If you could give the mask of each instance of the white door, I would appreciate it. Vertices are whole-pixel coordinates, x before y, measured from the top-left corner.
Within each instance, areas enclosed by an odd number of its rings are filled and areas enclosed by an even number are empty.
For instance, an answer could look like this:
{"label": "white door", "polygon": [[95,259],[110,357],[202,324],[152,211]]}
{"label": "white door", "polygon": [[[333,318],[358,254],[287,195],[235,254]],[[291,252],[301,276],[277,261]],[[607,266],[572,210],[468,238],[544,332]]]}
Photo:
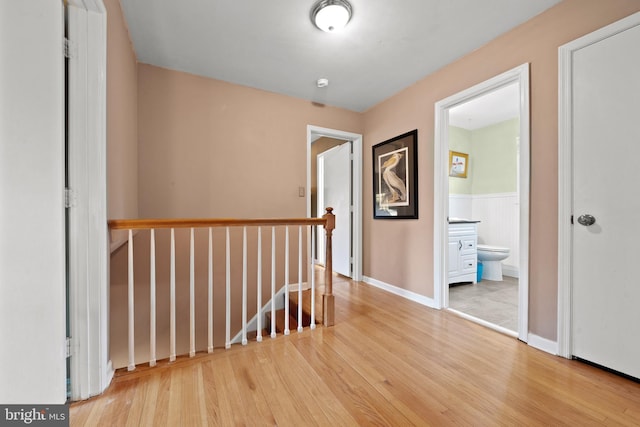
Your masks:
{"label": "white door", "polygon": [[[351,259],[351,141],[324,152],[318,155],[318,203],[319,216],[323,214],[325,207],[332,207],[336,220],[336,227],[332,235],[332,249],[333,257],[332,261],[333,271],[348,277],[352,277]],[[318,251],[323,251],[324,246],[320,243]],[[324,256],[319,256],[319,260],[323,260]]]}
{"label": "white door", "polygon": [[572,294],[572,354],[578,357],[640,379],[640,270],[638,266],[640,251],[640,228],[636,220],[640,209],[640,193],[638,189],[638,160],[640,156],[640,80],[638,72],[640,68],[640,26],[636,26],[575,51],[573,57],[573,112],[572,116],[573,136],[573,206],[572,263],[573,267]]}

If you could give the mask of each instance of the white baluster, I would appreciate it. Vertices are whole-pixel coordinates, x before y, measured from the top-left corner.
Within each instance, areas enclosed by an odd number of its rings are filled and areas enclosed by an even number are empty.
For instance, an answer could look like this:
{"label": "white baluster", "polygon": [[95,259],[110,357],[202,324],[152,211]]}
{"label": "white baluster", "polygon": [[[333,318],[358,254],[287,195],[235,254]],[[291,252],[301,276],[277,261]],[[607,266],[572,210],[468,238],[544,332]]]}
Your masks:
{"label": "white baluster", "polygon": [[310,329],[316,329],[315,318],[315,271],[314,267],[315,253],[315,238],[316,230],[314,226],[311,226],[311,256],[310,269],[311,291],[311,312]]}
{"label": "white baluster", "polygon": [[229,226],[226,229],[226,295],[225,293],[226,301],[226,315],[226,323],[225,348],[227,349],[231,347],[230,339],[230,297],[231,299],[230,290],[230,284],[231,280],[230,271],[230,241]]}
{"label": "white baluster", "polygon": [[175,294],[176,280],[175,257],[175,231],[172,227],[171,232],[170,255],[170,353],[169,357],[170,361],[176,361],[176,305]]}
{"label": "white baluster", "polygon": [[155,230],[151,228],[150,233],[150,357],[149,366],[152,367],[156,365],[156,262],[155,239]]}
{"label": "white baluster", "polygon": [[194,241],[194,228],[190,228],[190,288],[189,286],[190,293],[190,347],[189,356],[194,358],[195,354],[195,280]]}
{"label": "white baluster", "polygon": [[135,344],[134,335],[134,271],[133,234],[131,228],[128,234],[129,241],[128,239],[128,371],[131,371],[135,369],[135,361],[134,348]]}
{"label": "white baluster", "polygon": [[298,233],[298,250],[299,254],[298,259],[298,312],[297,314],[298,318],[298,325],[297,332],[303,332],[302,317],[302,226],[299,226]]}
{"label": "white baluster", "polygon": [[285,320],[284,335],[290,335],[289,322],[289,266],[289,227],[285,225],[285,286]]}
{"label": "white baluster", "polygon": [[208,353],[212,353],[214,348],[213,339],[213,231],[212,227],[209,227],[208,254]]}
{"label": "white baluster", "polygon": [[262,339],[262,314],[261,310],[262,300],[262,260],[261,247],[262,243],[261,234],[261,227],[258,227],[257,230],[258,235],[257,246],[258,250],[257,257],[257,313],[257,330],[256,341],[261,343]]}
{"label": "white baluster", "polygon": [[243,261],[242,268],[243,266],[242,287],[242,345],[247,345],[248,342],[247,337],[247,231],[246,226],[243,229]]}
{"label": "white baluster", "polygon": [[275,227],[272,227],[271,240],[271,338],[275,338],[277,336],[276,332],[275,323],[276,319],[275,312],[275,283],[276,273],[275,269],[276,265],[276,258]]}

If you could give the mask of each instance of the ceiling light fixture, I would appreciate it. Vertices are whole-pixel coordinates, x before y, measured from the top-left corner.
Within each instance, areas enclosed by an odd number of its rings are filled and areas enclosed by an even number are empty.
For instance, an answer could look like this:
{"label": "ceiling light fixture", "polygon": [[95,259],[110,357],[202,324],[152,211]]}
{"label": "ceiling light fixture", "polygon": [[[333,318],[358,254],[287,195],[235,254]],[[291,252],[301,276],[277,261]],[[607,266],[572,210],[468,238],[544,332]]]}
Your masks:
{"label": "ceiling light fixture", "polygon": [[313,8],[311,14],[311,20],[320,30],[327,32],[335,32],[340,30],[346,26],[350,19],[352,14],[352,9],[350,4],[345,0],[320,0]]}

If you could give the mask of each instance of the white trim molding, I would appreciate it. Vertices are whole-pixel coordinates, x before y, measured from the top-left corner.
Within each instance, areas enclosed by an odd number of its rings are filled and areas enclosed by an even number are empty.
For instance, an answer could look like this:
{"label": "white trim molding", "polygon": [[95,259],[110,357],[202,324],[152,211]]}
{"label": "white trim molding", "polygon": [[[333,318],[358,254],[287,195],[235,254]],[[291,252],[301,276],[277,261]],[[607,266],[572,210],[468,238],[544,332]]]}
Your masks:
{"label": "white trim molding", "polygon": [[367,276],[363,276],[362,281],[368,284],[404,298],[418,303],[425,306],[432,308],[437,308],[434,300],[433,299],[417,293],[389,284]]}
{"label": "white trim molding", "polygon": [[106,147],[106,10],[101,0],[88,1],[68,0],[67,5],[67,36],[72,47],[68,67],[68,184],[74,200],[68,210],[69,268],[69,320],[71,344],[70,374],[71,382],[71,400],[85,399],[102,393],[110,383],[114,373],[109,357],[108,306],[109,296],[109,243],[107,226]]}
{"label": "white trim molding", "polygon": [[554,355],[558,355],[558,343],[554,341],[538,336],[534,334],[529,334],[528,345],[551,354]]}
{"label": "white trim molding", "polygon": [[575,51],[627,30],[640,24],[640,11],[630,16],[559,47],[558,55],[559,71],[558,92],[559,96],[558,105],[559,114],[558,119],[558,292],[558,323],[557,328],[558,350],[557,354],[566,358],[572,358],[572,326],[571,322],[572,314],[571,310],[572,300],[572,233],[571,216],[573,212],[573,183],[572,179],[573,173],[572,161],[573,155],[572,113],[573,106],[572,101],[572,59]]}

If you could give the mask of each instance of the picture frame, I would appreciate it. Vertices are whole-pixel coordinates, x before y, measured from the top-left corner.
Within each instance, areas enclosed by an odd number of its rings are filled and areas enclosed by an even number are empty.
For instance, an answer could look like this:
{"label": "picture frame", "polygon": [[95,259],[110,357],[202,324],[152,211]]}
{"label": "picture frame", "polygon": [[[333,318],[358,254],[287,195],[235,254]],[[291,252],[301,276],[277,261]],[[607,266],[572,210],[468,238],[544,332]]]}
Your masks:
{"label": "picture frame", "polygon": [[417,165],[417,129],[411,131],[375,145],[372,148],[373,170],[373,207],[374,219],[418,219],[418,188]]}
{"label": "picture frame", "polygon": [[454,177],[467,178],[468,166],[469,162],[468,158],[468,154],[460,152],[453,151],[449,151],[449,176]]}

